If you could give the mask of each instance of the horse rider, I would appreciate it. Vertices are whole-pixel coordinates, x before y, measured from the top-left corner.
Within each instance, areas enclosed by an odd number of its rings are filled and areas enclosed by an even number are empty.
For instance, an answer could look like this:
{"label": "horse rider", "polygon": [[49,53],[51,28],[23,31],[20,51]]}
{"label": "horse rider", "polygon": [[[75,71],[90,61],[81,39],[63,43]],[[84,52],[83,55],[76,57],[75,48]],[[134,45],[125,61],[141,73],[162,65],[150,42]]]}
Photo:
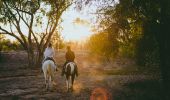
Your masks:
{"label": "horse rider", "polygon": [[43,62],[47,60],[52,60],[56,66],[56,63],[54,59],[55,53],[53,47],[52,49],[52,44],[50,42],[44,52],[44,58]]}
{"label": "horse rider", "polygon": [[[67,46],[67,51],[65,55],[66,62],[64,63],[61,75],[62,77],[64,75],[65,71],[66,64],[70,62],[74,62],[75,63],[74,61],[75,57],[75,55],[73,51],[72,51],[70,46]],[[76,63],[75,65],[75,73],[78,78],[78,69]]]}

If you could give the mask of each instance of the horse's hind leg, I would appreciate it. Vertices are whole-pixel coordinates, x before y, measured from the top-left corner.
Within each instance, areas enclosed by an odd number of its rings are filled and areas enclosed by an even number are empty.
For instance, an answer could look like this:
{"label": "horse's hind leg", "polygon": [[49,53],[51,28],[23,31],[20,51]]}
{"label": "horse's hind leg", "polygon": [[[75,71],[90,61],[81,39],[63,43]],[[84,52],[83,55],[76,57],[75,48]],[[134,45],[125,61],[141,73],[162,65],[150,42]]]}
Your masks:
{"label": "horse's hind leg", "polygon": [[48,73],[44,72],[45,84],[44,85],[47,90],[48,79],[47,81],[47,74]]}
{"label": "horse's hind leg", "polygon": [[73,91],[73,87],[75,76],[76,75],[72,75],[71,78],[71,91]]}
{"label": "horse's hind leg", "polygon": [[46,90],[48,90],[48,85],[49,87],[48,81],[47,79],[46,82]]}
{"label": "horse's hind leg", "polygon": [[69,78],[70,77],[66,76],[66,80],[67,92],[69,92]]}
{"label": "horse's hind leg", "polygon": [[54,75],[55,74],[51,75],[51,81],[52,88],[53,90],[54,86],[56,86],[56,84],[54,80]]}
{"label": "horse's hind leg", "polygon": [[72,75],[71,79],[72,81],[72,86],[74,83],[75,75]]}
{"label": "horse's hind leg", "polygon": [[49,77],[50,79],[49,75],[46,75],[46,90],[48,90],[49,86],[49,80],[50,82]]}

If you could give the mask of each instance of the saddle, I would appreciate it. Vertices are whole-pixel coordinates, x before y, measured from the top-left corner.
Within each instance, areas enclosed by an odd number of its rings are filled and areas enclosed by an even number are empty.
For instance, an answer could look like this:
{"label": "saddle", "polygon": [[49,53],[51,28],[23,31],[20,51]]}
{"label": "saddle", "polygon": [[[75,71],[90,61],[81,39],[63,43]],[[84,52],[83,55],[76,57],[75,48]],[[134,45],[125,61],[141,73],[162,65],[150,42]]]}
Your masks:
{"label": "saddle", "polygon": [[44,60],[46,61],[47,60],[52,60],[54,58],[48,57]]}
{"label": "saddle", "polygon": [[[44,62],[48,60],[50,60],[54,62],[55,66],[57,66],[56,63],[54,59],[50,57],[47,57],[44,61]],[[57,71],[58,71],[57,67],[56,70]]]}
{"label": "saddle", "polygon": [[54,59],[50,57],[47,57],[44,61],[44,62],[48,60],[50,60],[54,62],[55,63]]}

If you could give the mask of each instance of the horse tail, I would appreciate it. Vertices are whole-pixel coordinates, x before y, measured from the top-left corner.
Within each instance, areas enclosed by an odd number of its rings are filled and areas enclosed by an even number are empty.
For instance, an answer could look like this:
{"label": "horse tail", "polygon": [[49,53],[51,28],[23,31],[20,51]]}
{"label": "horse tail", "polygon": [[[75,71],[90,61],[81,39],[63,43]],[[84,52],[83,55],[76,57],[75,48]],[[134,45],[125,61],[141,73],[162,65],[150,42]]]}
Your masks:
{"label": "horse tail", "polygon": [[50,75],[51,75],[52,71],[51,67],[52,67],[50,63],[47,65],[47,74]]}
{"label": "horse tail", "polygon": [[65,70],[67,75],[70,75],[71,73],[71,68],[69,63],[68,65],[67,63],[66,68]]}
{"label": "horse tail", "polygon": [[71,74],[73,74],[75,70],[75,66],[72,62],[72,64],[70,64],[71,70]]}

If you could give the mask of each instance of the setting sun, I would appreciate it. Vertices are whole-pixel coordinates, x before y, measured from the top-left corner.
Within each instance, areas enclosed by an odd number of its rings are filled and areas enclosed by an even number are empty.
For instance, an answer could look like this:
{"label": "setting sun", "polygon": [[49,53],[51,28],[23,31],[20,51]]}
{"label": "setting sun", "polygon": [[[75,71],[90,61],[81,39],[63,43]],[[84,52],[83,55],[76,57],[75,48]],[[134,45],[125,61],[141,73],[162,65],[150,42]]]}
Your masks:
{"label": "setting sun", "polygon": [[90,24],[90,20],[92,16],[87,16],[87,13],[86,15],[77,11],[72,7],[70,7],[66,12],[65,11],[61,17],[63,21],[61,24],[62,29],[61,32],[62,37],[63,35],[64,40],[69,41],[78,41],[86,39],[86,38],[92,34],[91,27],[93,26]]}

